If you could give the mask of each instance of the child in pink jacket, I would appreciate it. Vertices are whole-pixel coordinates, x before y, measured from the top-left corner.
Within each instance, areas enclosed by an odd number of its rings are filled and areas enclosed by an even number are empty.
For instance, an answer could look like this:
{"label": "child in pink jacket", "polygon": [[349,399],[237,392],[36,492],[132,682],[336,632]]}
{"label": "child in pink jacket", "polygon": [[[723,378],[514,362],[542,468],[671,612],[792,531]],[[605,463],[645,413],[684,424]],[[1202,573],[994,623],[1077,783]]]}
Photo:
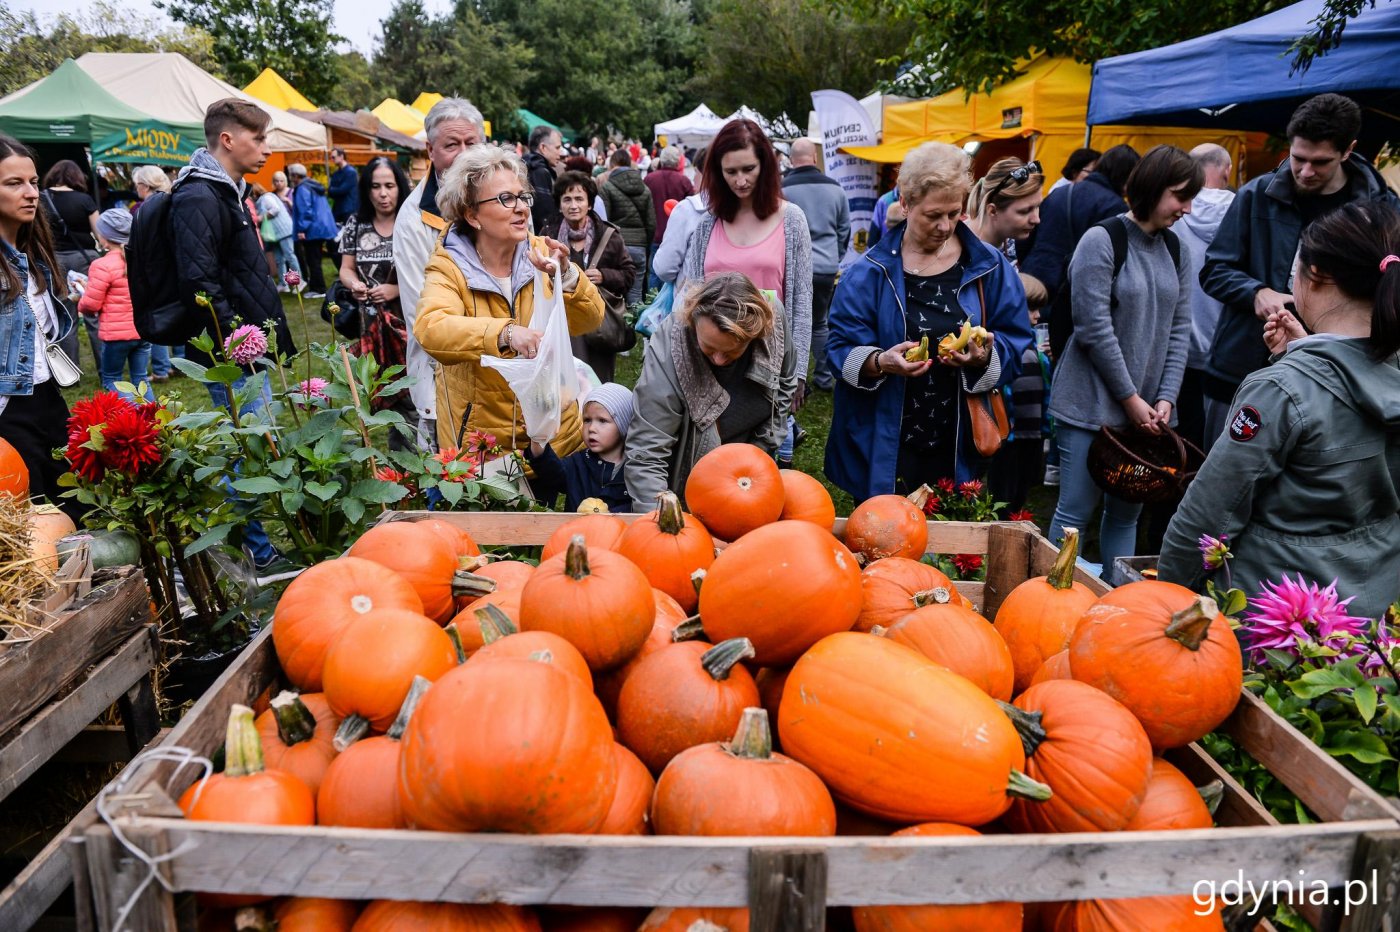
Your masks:
{"label": "child in pink jacket", "polygon": [[147,377],[152,345],[141,338],[135,327],[126,267],[125,246],[131,236],[131,214],[125,208],[113,208],[100,213],[96,226],[98,244],[106,253],[90,265],[86,289],[79,303],[79,311],[98,315],[103,350],[99,368],[103,387],[111,392],[116,390],[117,383],[125,381],[138,387],[147,400],[155,400]]}

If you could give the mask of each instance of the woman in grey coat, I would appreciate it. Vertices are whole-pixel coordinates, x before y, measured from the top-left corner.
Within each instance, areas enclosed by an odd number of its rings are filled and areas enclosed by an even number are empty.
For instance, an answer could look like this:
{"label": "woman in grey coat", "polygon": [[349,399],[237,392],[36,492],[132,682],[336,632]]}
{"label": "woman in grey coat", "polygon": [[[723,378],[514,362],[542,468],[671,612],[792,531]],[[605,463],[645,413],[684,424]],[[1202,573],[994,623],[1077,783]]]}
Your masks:
{"label": "woman in grey coat", "polygon": [[774,307],[745,275],[728,271],[707,277],[682,295],[680,307],[648,342],[642,372],[634,391],[635,412],[627,438],[624,472],[629,495],[638,508],[653,508],[660,492],[670,490],[683,497],[686,481],[696,460],[723,443],[747,442],[775,454],[785,435],[788,409],[796,386],[796,355],[792,335],[780,306]]}
{"label": "woman in grey coat", "polygon": [[[1168,246],[1169,227],[1190,209],[1192,200],[1203,184],[1202,168],[1182,149],[1163,145],[1149,151],[1129,176],[1126,189],[1131,211],[1087,231],[1076,249],[1070,265],[1071,306],[1074,330],[1055,369],[1048,412],[1055,418],[1060,456],[1060,492],[1049,536],[1058,542],[1066,527],[1085,528],[1104,498],[1099,543],[1103,565],[1111,566],[1115,558],[1135,554],[1138,519],[1142,506],[1104,495],[1090,476],[1087,463],[1090,447],[1102,426],[1156,434],[1176,423],[1175,405],[1183,377],[1191,330],[1189,258]],[[1123,264],[1116,275],[1111,235],[1105,225],[1119,222],[1125,227],[1127,248]]]}
{"label": "woman in grey coat", "polygon": [[1216,442],[1167,530],[1159,567],[1160,578],[1204,589],[1205,575],[1198,539],[1229,535],[1232,583],[1254,597],[1265,579],[1277,583],[1285,573],[1324,586],[1335,580],[1352,616],[1378,618],[1400,593],[1400,211],[1385,202],[1352,202],[1316,220],[1303,232],[1293,277],[1298,321],[1285,311],[1265,322],[1265,338],[1277,361],[1247,377],[1235,395],[1226,431]]}

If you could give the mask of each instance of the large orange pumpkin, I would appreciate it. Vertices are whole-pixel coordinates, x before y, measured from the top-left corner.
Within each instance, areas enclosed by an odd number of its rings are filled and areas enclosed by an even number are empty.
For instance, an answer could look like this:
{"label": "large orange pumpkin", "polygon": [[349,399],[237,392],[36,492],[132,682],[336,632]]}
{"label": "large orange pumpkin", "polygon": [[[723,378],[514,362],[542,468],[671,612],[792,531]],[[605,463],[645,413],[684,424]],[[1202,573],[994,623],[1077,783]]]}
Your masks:
{"label": "large orange pumpkin", "polygon": [[274,914],[277,932],[350,932],[360,912],[359,904],[355,901],[317,898],[290,898],[279,904]]}
{"label": "large orange pumpkin", "polygon": [[416,675],[434,681],[458,664],[457,652],[449,635],[424,615],[400,610],[381,609],[357,618],[340,635],[327,652],[324,670],[325,697],[336,714],[343,719],[335,737],[337,747],[342,750],[370,729],[383,733],[396,718]]}
{"label": "large orange pumpkin", "polygon": [[830,532],[835,520],[835,507],[830,494],[820,481],[806,473],[793,469],[780,469],[780,475],[784,489],[784,504],[780,516],[780,520],[806,520]]}
{"label": "large orange pumpkin", "polygon": [[698,745],[679,753],[666,767],[657,782],[651,808],[652,829],[660,835],[746,836],[832,836],[836,828],[836,812],[830,793],[816,774],[795,760],[773,752],[767,713],[761,708],[747,708],[731,741]]}
{"label": "large orange pumpkin", "polygon": [[756,446],[744,443],[722,444],[703,456],[696,462],[687,479],[685,490],[686,505],[711,533],[725,541],[735,541],[753,529],[779,519],[784,505],[785,491],[779,470],[772,457]]}
{"label": "large orange pumpkin", "polygon": [[304,691],[315,692],[322,690],[322,671],[326,652],[332,642],[352,620],[376,609],[387,608],[423,613],[422,600],[408,580],[377,562],[349,556],[322,562],[302,571],[284,590],[274,611],[272,640],[282,669],[290,682]]}
{"label": "large orange pumpkin", "polygon": [[707,569],[715,560],[714,542],[710,534],[698,520],[682,511],[679,500],[674,493],[667,491],[660,494],[656,511],[635,520],[624,532],[616,547],[617,552],[637,565],[653,586],[674,598],[687,613],[695,611],[699,597],[691,577],[696,571]]}
{"label": "large orange pumpkin", "polygon": [[1069,653],[1067,649],[1059,652],[1046,659],[1038,669],[1032,678],[1030,685],[1035,685],[1048,680],[1066,680],[1073,679],[1069,658]]}
{"label": "large orange pumpkin", "polygon": [[[928,539],[927,518],[921,507],[909,498],[900,495],[888,494],[871,497],[860,504],[852,511],[845,528],[845,542],[852,551],[863,554],[868,562],[896,556],[917,560],[926,552]],[[922,488],[916,495],[927,496]]]}
{"label": "large orange pumpkin", "polygon": [[611,719],[615,719],[617,702],[626,679],[643,658],[672,643],[675,629],[687,620],[687,614],[675,600],[661,590],[653,588],[653,595],[656,612],[651,632],[639,651],[623,665],[594,677],[595,691]]}
{"label": "large orange pumpkin", "polygon": [[996,614],[995,626],[1010,650],[1015,672],[1014,689],[1018,694],[1026,689],[1041,665],[1053,655],[1067,648],[1077,623],[1097,598],[1089,588],[1073,578],[1078,552],[1078,530],[1067,527],[1059,556],[1051,573],[1023,581],[1005,597]]}
{"label": "large orange pumpkin", "polygon": [[780,732],[785,753],[816,771],[837,798],[878,818],[906,824],[933,820],[977,826],[996,818],[1010,806],[1012,793],[1045,797],[1049,790],[1024,776],[1025,758],[1018,732],[996,702],[963,677],[954,674],[910,648],[870,634],[847,632],[829,636],[806,652],[789,673],[780,708]]}
{"label": "large orange pumpkin", "polygon": [[[857,906],[852,910],[856,932],[995,932],[1021,932],[1023,919],[1023,905],[1014,901],[965,905],[874,906]],[[895,832],[893,837],[976,837],[982,834],[971,828],[949,823],[924,823]]]}
{"label": "large orange pumpkin", "polygon": [[618,780],[616,792],[606,818],[598,830],[598,834],[629,835],[650,835],[650,807],[656,783],[650,772],[637,756],[621,744],[615,743],[614,747],[618,768]]}
{"label": "large orange pumpkin", "polygon": [[691,932],[697,928],[703,932],[749,932],[749,917],[747,908],[683,907],[676,908],[665,907],[652,910],[637,932]]}
{"label": "large orange pumpkin", "polygon": [[[951,594],[957,594],[956,586],[937,568],[914,559],[899,557],[889,557],[867,565],[861,572],[862,594],[862,609],[853,630],[870,631],[877,625],[888,627],[915,609],[929,603],[936,589],[945,589]],[[972,604],[959,595],[954,599],[970,609]]]}
{"label": "large orange pumpkin", "polygon": [[0,437],[0,494],[6,494],[19,498],[28,498],[30,492],[29,471],[18,451],[7,441]]}
{"label": "large orange pumpkin", "polygon": [[733,734],[746,707],[758,705],[758,691],[751,675],[739,662],[752,655],[752,647],[746,639],[736,638],[713,646],[695,641],[669,645],[645,658],[629,676],[619,698],[617,714],[618,738],[658,775],[677,754],[696,745],[722,740]]}
{"label": "large orange pumpkin", "polygon": [[[1124,826],[1124,830],[1136,831],[1191,829],[1208,829],[1214,826],[1213,816],[1199,789],[1176,767],[1162,758],[1156,758],[1153,762],[1151,775],[1143,802],[1132,819]],[[1217,780],[1214,787],[1221,786]]]}
{"label": "large orange pumpkin", "polygon": [[523,631],[546,630],[565,638],[582,653],[592,671],[605,671],[624,664],[636,654],[651,631],[655,617],[655,601],[647,577],[628,559],[608,550],[589,551],[581,535],[575,535],[566,552],[543,562],[521,591],[519,627]]}
{"label": "large orange pumpkin", "polygon": [[480,556],[480,549],[470,534],[463,529],[445,520],[436,518],[425,518],[412,522],[417,529],[430,532],[441,538],[451,545],[459,558]]}
{"label": "large orange pumpkin", "polygon": [[369,528],[349,549],[347,555],[371,560],[397,572],[412,585],[422,601],[424,614],[442,624],[447,623],[454,614],[453,577],[460,564],[459,550],[443,532],[419,527],[422,522],[394,521]]}
{"label": "large orange pumpkin", "polygon": [[909,647],[971,681],[995,700],[1008,701],[1012,698],[1013,669],[1010,651],[987,619],[972,610],[950,602],[948,590],[936,589],[932,602],[907,614],[888,629],[876,628],[884,637]]}
{"label": "large orange pumpkin", "polygon": [[366,828],[407,828],[408,824],[398,797],[398,779],[402,735],[419,701],[430,685],[428,679],[415,677],[398,716],[385,735],[368,737],[353,743],[332,761],[324,776],[317,798],[317,818],[320,825]]}
{"label": "large orange pumpkin", "polygon": [[271,700],[270,708],[256,719],[256,723],[264,753],[265,765],[268,769],[287,772],[301,779],[315,795],[319,789],[324,775],[337,754],[332,741],[340,720],[330,707],[323,694],[301,694],[285,691]]}
{"label": "large orange pumpkin", "polygon": [[498,904],[486,905],[380,900],[369,903],[353,927],[352,932],[540,932],[541,926],[533,912],[523,907]]}
{"label": "large orange pumpkin", "polygon": [[780,736],[776,731],[782,694],[790,668],[763,667],[758,670],[754,678],[759,691],[761,705],[768,714],[769,721],[774,730],[774,748],[780,747]]}
{"label": "large orange pumpkin", "polygon": [[1242,660],[1239,644],[1226,619],[1221,617],[1214,601],[1173,583],[1145,579],[1122,586],[1101,597],[1082,617],[1071,640],[1069,660],[1074,679],[1099,688],[1126,706],[1140,721],[1157,751],[1183,746],[1214,730],[1236,707],[1242,686]]}
{"label": "large orange pumpkin", "polygon": [[564,552],[575,535],[582,535],[590,551],[615,550],[628,525],[615,515],[606,513],[585,515],[568,521],[553,532],[542,549],[541,562]]}
{"label": "large orange pumpkin", "polygon": [[479,611],[478,616],[483,645],[469,658],[468,663],[488,662],[494,659],[543,660],[576,677],[589,689],[593,689],[593,680],[587,664],[581,653],[561,636],[545,631],[533,631],[519,632],[507,616],[494,606]]}
{"label": "large orange pumpkin", "polygon": [[1053,926],[1053,932],[1223,932],[1225,927],[1219,912],[1213,909],[1206,915],[1200,915],[1194,898],[1190,896],[1090,900],[1067,904],[1060,910]]}
{"label": "large orange pumpkin", "polygon": [[447,673],[428,691],[404,732],[399,784],[400,799],[410,823],[421,829],[459,832],[592,833],[603,824],[615,795],[618,776],[612,731],[601,705],[578,679],[547,663],[505,659],[460,667]]}
{"label": "large orange pumpkin", "polygon": [[725,549],[711,566],[702,585],[699,600],[700,614],[707,637],[716,643],[734,637],[748,637],[753,643],[757,665],[781,666],[793,663],[806,649],[826,635],[852,628],[862,605],[860,569],[853,554],[829,533],[806,521],[778,521],[751,532]]}
{"label": "large orange pumpkin", "polygon": [[1054,680],[1031,687],[1007,709],[1021,734],[1026,751],[1026,774],[1050,786],[1054,796],[1046,801],[1015,800],[1006,819],[1018,832],[1073,832],[1116,831],[1125,828],[1145,798],[1152,767],[1152,749],[1144,731],[1129,711],[1102,691],[1073,680]]}

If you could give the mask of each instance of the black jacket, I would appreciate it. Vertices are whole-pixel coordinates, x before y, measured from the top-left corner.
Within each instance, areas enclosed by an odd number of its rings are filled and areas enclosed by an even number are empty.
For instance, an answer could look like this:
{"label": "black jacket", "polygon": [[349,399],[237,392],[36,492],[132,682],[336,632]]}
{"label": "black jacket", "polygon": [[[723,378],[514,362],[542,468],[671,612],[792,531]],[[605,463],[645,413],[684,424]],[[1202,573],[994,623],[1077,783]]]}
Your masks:
{"label": "black jacket", "polygon": [[589,498],[598,498],[606,502],[611,513],[629,513],[633,511],[632,502],[627,490],[622,467],[607,463],[586,449],[580,450],[561,460],[549,444],[545,444],[540,456],[526,455],[536,476],[532,482],[532,489],[538,501],[550,508],[554,507],[558,494],[565,494],[565,511],[576,511],[583,500]]}
{"label": "black jacket", "polygon": [[[1253,178],[1239,190],[1207,252],[1200,276],[1201,289],[1223,304],[1206,368],[1206,393],[1228,403],[1244,377],[1268,364],[1269,351],[1263,339],[1263,322],[1254,315],[1254,295],[1263,287],[1290,294],[1289,279],[1305,220],[1295,200],[1295,191],[1288,158],[1272,173]],[[1342,166],[1347,176],[1348,201],[1388,199],[1395,203],[1395,196],[1377,170],[1355,152]]]}
{"label": "black jacket", "polygon": [[[207,316],[209,312],[196,304],[196,295],[203,291],[213,304],[222,338],[227,338],[239,322],[261,325],[274,320],[279,348],[287,356],[295,352],[277,289],[268,269],[267,260],[248,212],[231,183],[197,175],[183,178],[172,193],[172,234],[181,297],[189,313]],[[202,354],[190,350],[189,357],[203,364]]]}
{"label": "black jacket", "polygon": [[1040,281],[1046,287],[1051,303],[1064,283],[1069,263],[1080,240],[1086,231],[1102,221],[1122,213],[1126,206],[1124,199],[1113,187],[1104,175],[1094,172],[1078,183],[1064,186],[1050,193],[1041,204],[1039,225],[1030,251],[1019,256],[1019,271]]}
{"label": "black jacket", "polygon": [[553,186],[556,180],[556,174],[547,159],[538,152],[527,152],[524,158],[530,184],[535,197],[532,212],[534,229],[539,233],[557,215],[557,209],[553,195]]}
{"label": "black jacket", "polygon": [[607,181],[600,192],[606,209],[608,221],[620,230],[627,246],[646,247],[652,242],[656,227],[655,209],[651,193],[640,173],[634,168],[620,167],[613,169]]}

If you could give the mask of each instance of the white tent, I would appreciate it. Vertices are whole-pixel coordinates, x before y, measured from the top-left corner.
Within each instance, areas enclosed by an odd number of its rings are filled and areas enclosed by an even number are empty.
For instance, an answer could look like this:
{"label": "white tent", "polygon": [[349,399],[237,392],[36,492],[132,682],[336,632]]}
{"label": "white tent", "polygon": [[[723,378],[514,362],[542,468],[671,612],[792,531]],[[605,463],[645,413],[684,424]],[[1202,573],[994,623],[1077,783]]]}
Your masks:
{"label": "white tent", "polygon": [[79,66],[113,96],[133,107],[166,122],[201,124],[208,106],[219,99],[237,97],[254,103],[271,115],[272,124],[268,136],[273,151],[319,150],[326,148],[328,137],[326,127],[267,104],[209,74],[178,53],[87,53],[77,60]]}
{"label": "white tent", "polygon": [[763,131],[767,135],[772,135],[770,122],[761,114],[746,105],[742,105],[739,109],[722,120],[724,125],[739,119],[746,119],[755,122]]}
{"label": "white tent", "polygon": [[715,136],[725,121],[702,103],[686,115],[654,125],[654,133],[656,137],[665,136],[669,144],[677,145],[707,142]]}
{"label": "white tent", "polygon": [[[886,103],[891,105],[905,102],[914,98],[876,92],[862,98],[859,102],[869,115],[877,135],[881,134],[883,130],[883,113]],[[815,110],[809,111],[807,129],[807,134],[811,139],[822,139],[821,127]]]}

